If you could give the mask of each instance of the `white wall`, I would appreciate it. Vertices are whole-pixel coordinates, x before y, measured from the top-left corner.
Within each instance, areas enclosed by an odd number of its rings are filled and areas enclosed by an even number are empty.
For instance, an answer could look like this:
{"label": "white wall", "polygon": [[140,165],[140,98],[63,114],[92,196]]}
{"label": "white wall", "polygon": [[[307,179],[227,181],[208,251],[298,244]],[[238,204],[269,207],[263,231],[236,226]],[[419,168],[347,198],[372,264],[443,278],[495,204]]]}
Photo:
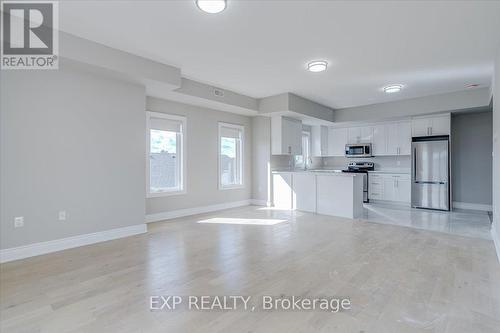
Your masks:
{"label": "white wall", "polygon": [[269,117],[257,116],[252,118],[253,142],[253,158],[252,156],[253,177],[252,181],[253,187],[253,198],[261,204],[265,204],[267,205],[271,203],[271,188],[270,173],[271,163],[271,118]]}
{"label": "white wall", "polygon": [[[146,110],[184,116],[187,116],[187,141],[186,145],[187,155],[186,185],[187,193],[183,194],[164,197],[150,198],[146,199],[146,214],[160,214],[182,209],[195,208],[252,199],[252,121],[250,117],[205,108],[156,98],[148,97],[146,101]],[[244,163],[243,167],[244,181],[244,189],[218,190],[218,121],[242,125],[245,127],[244,134]],[[145,155],[141,158],[145,160]]]}
{"label": "white wall", "polygon": [[[144,223],[145,151],[144,143],[145,129],[144,121],[145,93],[143,87],[90,73],[75,65],[62,60],[59,70],[33,71],[29,70],[1,71],[1,90],[0,191],[0,245],[2,249]],[[22,228],[13,228],[15,216],[24,216],[26,225]],[[67,211],[67,218],[65,222],[58,221],[58,210]]]}
{"label": "white wall", "polygon": [[444,94],[428,96],[396,101],[342,109],[334,110],[334,122],[379,121],[385,119],[399,118],[455,110],[471,109],[483,107],[487,107],[490,102],[490,92],[489,88],[480,88],[478,89],[468,90]]}

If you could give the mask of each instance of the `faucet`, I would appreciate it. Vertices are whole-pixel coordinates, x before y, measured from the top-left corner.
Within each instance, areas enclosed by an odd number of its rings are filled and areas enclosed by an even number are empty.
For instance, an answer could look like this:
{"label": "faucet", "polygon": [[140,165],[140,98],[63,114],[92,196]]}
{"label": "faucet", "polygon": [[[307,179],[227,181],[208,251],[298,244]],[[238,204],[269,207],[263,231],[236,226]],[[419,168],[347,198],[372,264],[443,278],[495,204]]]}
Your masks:
{"label": "faucet", "polygon": [[304,162],[304,171],[307,171],[308,169],[308,164],[311,165],[312,163],[312,158],[308,157]]}

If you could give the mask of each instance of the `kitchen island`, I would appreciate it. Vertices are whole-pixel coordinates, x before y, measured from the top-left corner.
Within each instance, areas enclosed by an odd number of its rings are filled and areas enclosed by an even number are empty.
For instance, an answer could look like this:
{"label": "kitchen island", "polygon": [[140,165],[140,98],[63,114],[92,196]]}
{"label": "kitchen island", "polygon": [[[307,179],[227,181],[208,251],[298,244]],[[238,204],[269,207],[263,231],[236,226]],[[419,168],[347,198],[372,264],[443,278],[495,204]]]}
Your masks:
{"label": "kitchen island", "polygon": [[315,170],[305,171],[301,170],[287,171],[279,171],[273,171],[273,199],[274,207],[281,209],[295,210],[312,212],[320,214],[351,218],[361,218],[363,211],[363,177],[361,174],[349,173],[344,173],[332,170]]}

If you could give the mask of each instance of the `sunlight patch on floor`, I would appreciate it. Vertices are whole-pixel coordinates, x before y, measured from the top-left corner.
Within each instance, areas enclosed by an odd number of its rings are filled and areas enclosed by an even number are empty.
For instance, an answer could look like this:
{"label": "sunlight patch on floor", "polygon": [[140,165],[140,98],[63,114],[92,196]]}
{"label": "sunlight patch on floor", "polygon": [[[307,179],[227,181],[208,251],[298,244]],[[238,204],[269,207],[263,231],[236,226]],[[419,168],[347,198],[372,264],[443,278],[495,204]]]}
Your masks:
{"label": "sunlight patch on floor", "polygon": [[288,220],[278,219],[262,219],[242,218],[210,218],[212,219],[201,220],[196,223],[224,224],[228,224],[249,225],[274,225],[285,222]]}

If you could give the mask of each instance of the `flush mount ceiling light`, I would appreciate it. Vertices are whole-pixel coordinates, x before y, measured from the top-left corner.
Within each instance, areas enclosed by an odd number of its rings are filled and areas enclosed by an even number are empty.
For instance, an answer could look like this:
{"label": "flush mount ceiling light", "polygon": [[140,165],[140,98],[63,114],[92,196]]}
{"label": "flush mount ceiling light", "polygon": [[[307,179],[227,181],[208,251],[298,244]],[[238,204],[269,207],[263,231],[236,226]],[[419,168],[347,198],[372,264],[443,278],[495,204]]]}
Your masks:
{"label": "flush mount ceiling light", "polygon": [[384,92],[387,93],[395,93],[401,91],[401,90],[403,87],[403,86],[399,84],[394,84],[396,85],[389,85],[383,88]]}
{"label": "flush mount ceiling light", "polygon": [[311,72],[321,72],[326,70],[328,65],[329,64],[325,61],[319,60],[321,61],[315,61],[309,62],[307,66],[307,70]]}
{"label": "flush mount ceiling light", "polygon": [[213,14],[221,12],[226,8],[226,0],[196,0],[196,4],[200,10],[201,10],[207,13]]}

